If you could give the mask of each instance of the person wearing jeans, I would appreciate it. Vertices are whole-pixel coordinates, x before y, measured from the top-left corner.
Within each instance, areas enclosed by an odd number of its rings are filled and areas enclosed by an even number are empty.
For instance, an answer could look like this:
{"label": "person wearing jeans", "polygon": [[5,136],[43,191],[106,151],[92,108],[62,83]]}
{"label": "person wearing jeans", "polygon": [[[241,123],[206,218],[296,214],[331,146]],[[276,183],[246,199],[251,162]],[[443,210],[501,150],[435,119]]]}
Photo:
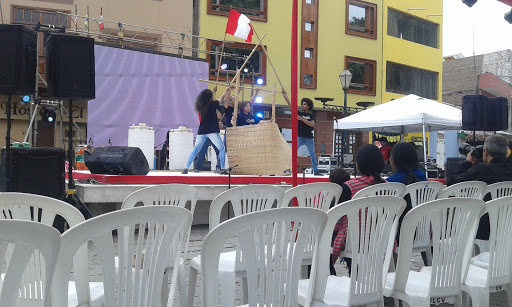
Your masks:
{"label": "person wearing jeans", "polygon": [[215,151],[217,159],[216,170],[220,172],[220,162],[219,151],[213,144],[210,139],[206,139],[196,159],[196,161],[194,165],[194,172],[198,172],[202,170],[205,158],[205,156],[210,145],[211,146],[212,146]]}

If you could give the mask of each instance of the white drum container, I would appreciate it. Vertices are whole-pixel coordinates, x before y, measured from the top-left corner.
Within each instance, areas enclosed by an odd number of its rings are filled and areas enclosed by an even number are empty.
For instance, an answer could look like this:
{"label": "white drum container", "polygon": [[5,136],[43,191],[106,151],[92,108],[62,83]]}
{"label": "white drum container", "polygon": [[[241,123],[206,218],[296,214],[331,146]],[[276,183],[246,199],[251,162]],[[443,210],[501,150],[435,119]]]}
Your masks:
{"label": "white drum container", "polygon": [[187,128],[181,125],[178,129],[173,129],[169,130],[169,170],[183,170],[185,167],[189,156],[192,151],[193,147],[193,134],[192,130]]}
{"label": "white drum container", "polygon": [[[216,170],[217,160],[217,156],[215,151],[211,145],[208,150],[208,160],[211,161],[211,170],[214,171]],[[229,168],[227,152],[226,151],[225,160],[225,169]],[[224,143],[225,135],[225,130],[221,130],[220,133],[221,138]]]}
{"label": "white drum container", "polygon": [[143,123],[139,123],[139,125],[133,125],[129,127],[128,136],[128,147],[139,147],[142,151],[147,159],[150,170],[154,169],[154,132],[153,127],[149,127]]}

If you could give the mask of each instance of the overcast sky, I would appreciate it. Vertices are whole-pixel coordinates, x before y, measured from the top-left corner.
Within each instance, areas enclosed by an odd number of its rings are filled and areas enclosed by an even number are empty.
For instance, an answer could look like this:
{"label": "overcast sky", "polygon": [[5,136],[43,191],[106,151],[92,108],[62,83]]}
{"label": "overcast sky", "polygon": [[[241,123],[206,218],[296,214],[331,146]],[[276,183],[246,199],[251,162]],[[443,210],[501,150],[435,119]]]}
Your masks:
{"label": "overcast sky", "polygon": [[[504,20],[504,14],[512,8],[496,0],[479,0],[474,6],[470,8],[463,4],[461,0],[444,0],[443,15],[443,56],[458,54],[460,53],[466,57],[473,55],[473,32],[474,34],[474,50],[476,55],[508,49],[512,49],[512,25]],[[431,16],[432,20],[439,17]],[[436,11],[431,14],[438,14]]]}

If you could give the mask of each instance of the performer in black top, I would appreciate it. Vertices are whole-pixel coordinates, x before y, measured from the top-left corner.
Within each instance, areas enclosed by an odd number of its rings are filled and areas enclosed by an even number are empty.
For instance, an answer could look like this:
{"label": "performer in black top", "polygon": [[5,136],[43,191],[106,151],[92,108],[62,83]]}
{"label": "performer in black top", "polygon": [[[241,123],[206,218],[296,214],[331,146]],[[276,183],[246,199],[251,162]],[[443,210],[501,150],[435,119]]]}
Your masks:
{"label": "performer in black top", "polygon": [[[187,174],[189,169],[197,154],[198,154],[207,138],[209,138],[217,149],[219,149],[219,153],[221,165],[221,173],[228,173],[224,170],[225,162],[225,148],[219,133],[220,131],[218,123],[217,112],[219,105],[219,101],[214,99],[213,97],[216,91],[216,88],[212,91],[208,89],[201,91],[196,99],[195,105],[195,109],[199,114],[201,118],[195,145],[189,157],[185,168],[181,174]],[[222,100],[229,96],[232,89],[231,87],[227,87],[220,99]]]}

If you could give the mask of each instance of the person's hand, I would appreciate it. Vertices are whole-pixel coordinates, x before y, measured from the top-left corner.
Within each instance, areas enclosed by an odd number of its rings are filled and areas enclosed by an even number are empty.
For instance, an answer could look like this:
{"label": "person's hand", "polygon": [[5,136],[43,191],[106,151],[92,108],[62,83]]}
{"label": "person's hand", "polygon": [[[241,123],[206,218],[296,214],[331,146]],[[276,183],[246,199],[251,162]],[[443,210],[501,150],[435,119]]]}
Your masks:
{"label": "person's hand", "polygon": [[212,91],[214,97],[216,94],[217,90],[217,86],[215,86]]}
{"label": "person's hand", "polygon": [[478,163],[478,160],[477,159],[473,157],[473,150],[472,150],[467,154],[466,159],[466,160],[470,162],[474,165]]}

